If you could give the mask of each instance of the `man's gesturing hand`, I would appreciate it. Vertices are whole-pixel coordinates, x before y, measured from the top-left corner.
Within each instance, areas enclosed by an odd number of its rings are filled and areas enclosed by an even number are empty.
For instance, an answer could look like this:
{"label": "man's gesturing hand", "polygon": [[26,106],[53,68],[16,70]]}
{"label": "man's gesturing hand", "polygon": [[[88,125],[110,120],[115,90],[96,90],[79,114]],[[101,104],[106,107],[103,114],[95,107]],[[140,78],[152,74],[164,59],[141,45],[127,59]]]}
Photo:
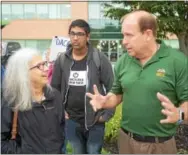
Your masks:
{"label": "man's gesturing hand", "polygon": [[96,111],[103,108],[103,106],[107,100],[108,100],[109,96],[104,96],[100,94],[98,90],[96,85],[93,86],[94,94],[88,93],[85,94],[90,98],[91,98],[90,103],[92,106],[94,111]]}
{"label": "man's gesturing hand", "polygon": [[165,95],[158,93],[157,92],[157,97],[160,101],[162,106],[163,106],[163,108],[161,112],[165,115],[166,115],[166,119],[161,120],[160,123],[176,123],[178,121],[179,117],[179,113],[178,108],[175,107],[173,103],[169,100],[170,99],[165,96]]}

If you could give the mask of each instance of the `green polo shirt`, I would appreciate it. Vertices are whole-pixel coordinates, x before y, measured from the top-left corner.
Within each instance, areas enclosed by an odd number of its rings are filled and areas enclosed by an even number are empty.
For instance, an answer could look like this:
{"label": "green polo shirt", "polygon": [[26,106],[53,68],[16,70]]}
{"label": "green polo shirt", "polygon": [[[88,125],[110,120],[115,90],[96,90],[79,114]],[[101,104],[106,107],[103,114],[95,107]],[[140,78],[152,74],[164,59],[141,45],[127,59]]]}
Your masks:
{"label": "green polo shirt", "polygon": [[162,42],[160,48],[152,58],[143,66],[142,66],[138,60],[130,56],[126,53],[118,60],[115,66],[114,70],[115,76],[115,80],[111,92],[115,94],[123,94],[122,114],[121,127],[131,132],[139,134],[145,136],[156,136],[163,137],[173,135],[175,134],[177,125],[173,124],[160,124],[160,120],[166,118],[161,112],[162,107],[160,102],[157,98],[156,94],[159,92],[165,95],[172,101],[174,105],[178,107],[182,103],[188,100],[188,60],[186,56],[181,52],[177,50],[171,48],[167,46]]}

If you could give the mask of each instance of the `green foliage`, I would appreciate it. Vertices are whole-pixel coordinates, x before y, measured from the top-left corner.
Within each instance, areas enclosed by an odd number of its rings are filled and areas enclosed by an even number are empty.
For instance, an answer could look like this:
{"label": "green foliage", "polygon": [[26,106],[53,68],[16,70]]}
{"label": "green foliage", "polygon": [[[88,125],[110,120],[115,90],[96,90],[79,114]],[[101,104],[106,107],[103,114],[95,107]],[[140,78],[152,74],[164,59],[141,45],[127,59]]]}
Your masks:
{"label": "green foliage", "polygon": [[[138,9],[147,11],[152,13],[157,16],[159,24],[160,36],[161,34],[164,38],[166,32],[171,32],[177,34],[184,32],[188,32],[188,25],[187,27],[188,21],[188,2],[182,1],[177,2],[167,1],[156,1],[152,2],[144,1],[119,1],[113,2],[112,0],[112,4],[106,3],[105,6],[105,15],[113,19],[118,19],[120,20],[122,16],[128,13]],[[119,7],[114,7],[115,3],[117,5],[118,3]]]}
{"label": "green foliage", "polygon": [[188,150],[180,149],[179,149],[177,154],[188,154]]}
{"label": "green foliage", "polygon": [[71,144],[68,142],[66,146],[66,154],[73,154],[73,150]]}
{"label": "green foliage", "polygon": [[145,1],[113,1],[110,3],[104,3],[105,9],[105,16],[107,16],[111,18],[112,19],[121,19],[123,15],[136,10],[144,10],[150,12],[156,16],[157,18],[159,28],[158,31],[158,38],[162,38],[166,39],[166,35],[167,33],[171,33],[176,34],[179,40],[180,46],[180,50],[181,50],[186,54],[188,55],[188,1],[149,1],[151,2]]}
{"label": "green foliage", "polygon": [[111,154],[111,153],[103,148],[102,149],[101,155],[102,154]]}
{"label": "green foliage", "polygon": [[116,109],[116,111],[114,116],[113,119],[112,117],[110,121],[106,123],[105,134],[105,140],[110,141],[118,140],[117,139],[118,133],[120,126],[120,122],[122,114],[122,105],[120,104]]}
{"label": "green foliage", "polygon": [[10,21],[5,20],[1,20],[1,25],[6,25],[10,23]]}

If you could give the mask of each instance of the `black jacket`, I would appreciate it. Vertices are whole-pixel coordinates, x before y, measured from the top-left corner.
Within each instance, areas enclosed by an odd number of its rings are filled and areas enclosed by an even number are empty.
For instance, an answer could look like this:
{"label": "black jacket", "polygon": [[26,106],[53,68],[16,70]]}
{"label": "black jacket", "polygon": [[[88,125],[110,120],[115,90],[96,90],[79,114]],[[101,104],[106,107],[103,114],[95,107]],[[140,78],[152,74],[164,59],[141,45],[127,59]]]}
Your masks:
{"label": "black jacket", "polygon": [[64,114],[64,110],[60,93],[56,90],[49,87],[45,87],[44,92],[45,100],[43,100],[41,104],[33,102],[33,106],[32,110],[22,112],[18,111],[18,134],[15,140],[10,140],[11,135],[12,125],[13,113],[11,109],[5,101],[3,101],[1,108],[1,153],[14,154],[22,153],[25,154],[57,154],[61,153],[62,146],[64,145],[64,123],[65,119]]}
{"label": "black jacket", "polygon": [[[86,92],[94,93],[93,92],[93,85],[96,84],[100,93],[104,95],[106,94],[105,92],[109,92],[112,86],[113,82],[113,72],[112,67],[110,62],[105,55],[101,52],[99,52],[100,60],[100,73],[98,70],[93,58],[93,54],[94,50],[90,43],[88,45],[87,68],[88,85],[85,87],[87,88]],[[68,80],[70,75],[70,71],[74,63],[74,61],[72,57],[72,49],[73,48],[69,47],[64,56],[64,53],[59,56],[55,62],[53,70],[53,72],[51,84],[52,86],[60,91],[63,97],[64,104],[68,103],[67,102],[67,96],[69,89]],[[95,112],[89,102],[90,100],[89,98],[85,96],[85,128],[88,129],[96,123],[101,115],[102,115],[104,121],[107,121],[114,115],[115,109],[105,110],[101,110],[97,112]],[[105,86],[106,91],[104,89]]]}

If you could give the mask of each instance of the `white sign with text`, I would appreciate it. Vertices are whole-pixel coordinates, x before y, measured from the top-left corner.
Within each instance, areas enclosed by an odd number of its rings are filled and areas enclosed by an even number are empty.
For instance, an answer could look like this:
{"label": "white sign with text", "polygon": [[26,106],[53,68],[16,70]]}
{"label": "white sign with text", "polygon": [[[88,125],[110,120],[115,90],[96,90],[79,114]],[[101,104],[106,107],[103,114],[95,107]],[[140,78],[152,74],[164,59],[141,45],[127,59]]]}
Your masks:
{"label": "white sign with text", "polygon": [[70,39],[66,37],[56,36],[54,37],[53,37],[51,45],[50,60],[51,61],[55,61],[57,57],[59,54],[60,53],[61,53],[65,52],[68,44],[69,44],[70,40]]}

